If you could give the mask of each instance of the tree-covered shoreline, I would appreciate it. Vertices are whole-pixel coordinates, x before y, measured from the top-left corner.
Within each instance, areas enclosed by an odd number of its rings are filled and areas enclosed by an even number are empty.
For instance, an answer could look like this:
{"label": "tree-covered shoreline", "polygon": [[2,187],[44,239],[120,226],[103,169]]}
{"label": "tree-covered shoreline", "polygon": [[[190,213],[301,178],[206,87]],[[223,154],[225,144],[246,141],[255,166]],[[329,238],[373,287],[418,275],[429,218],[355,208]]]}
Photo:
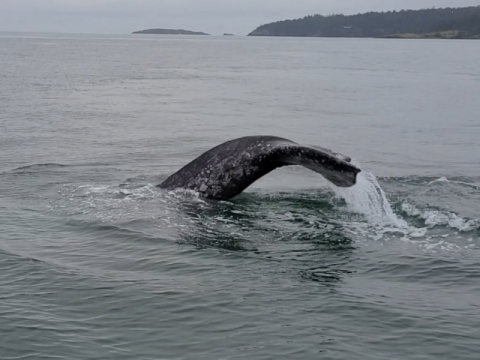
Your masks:
{"label": "tree-covered shoreline", "polygon": [[317,14],[298,19],[278,21],[273,23],[262,25],[250,33],[249,36],[282,36],[305,37],[365,37],[388,38],[443,38],[448,39],[459,38],[463,39],[472,38],[480,39],[480,6],[471,6],[473,7],[411,10],[380,12],[371,12],[353,15],[343,15],[337,14],[325,16]]}

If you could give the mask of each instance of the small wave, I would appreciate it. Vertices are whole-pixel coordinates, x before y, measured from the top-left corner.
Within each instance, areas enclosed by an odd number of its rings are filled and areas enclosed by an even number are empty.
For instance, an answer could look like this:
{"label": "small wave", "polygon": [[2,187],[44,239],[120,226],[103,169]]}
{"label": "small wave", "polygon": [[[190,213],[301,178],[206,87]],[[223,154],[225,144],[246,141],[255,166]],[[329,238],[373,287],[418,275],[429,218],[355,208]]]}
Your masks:
{"label": "small wave", "polygon": [[62,167],[66,167],[67,165],[60,164],[56,163],[42,163],[40,164],[36,164],[19,167],[11,171],[15,171],[34,170],[48,168]]}
{"label": "small wave", "polygon": [[207,203],[201,197],[199,192],[193,191],[195,190],[178,188],[173,190],[168,191],[168,195],[172,196],[176,198],[187,198],[195,200],[193,201],[198,201],[203,203]]}
{"label": "small wave", "polygon": [[425,185],[431,185],[444,183],[449,184],[457,184],[464,185],[470,187],[476,188],[480,188],[480,177],[470,176],[448,176],[443,175],[431,176],[424,176],[410,175],[406,176],[380,176],[376,178],[386,184],[395,184],[418,185],[418,184]]}
{"label": "small wave", "polygon": [[420,210],[413,205],[407,202],[402,204],[401,208],[407,215],[420,218],[424,220],[426,225],[430,228],[437,226],[447,226],[451,228],[456,229],[462,232],[468,232],[480,229],[480,221],[477,219],[470,219],[461,217],[454,213],[446,211],[431,209]]}
{"label": "small wave", "polygon": [[441,177],[437,179],[430,182],[430,184],[436,183],[439,182],[450,182],[450,180],[449,180],[445,177]]}
{"label": "small wave", "polygon": [[441,177],[436,179],[429,182],[428,185],[432,185],[438,183],[450,183],[455,184],[477,190],[480,189],[480,186],[473,183],[472,182],[476,180],[474,179],[453,178],[448,178],[444,176]]}
{"label": "small wave", "polygon": [[20,172],[29,170],[32,171],[36,171],[48,169],[62,168],[91,167],[107,167],[108,165],[110,171],[115,170],[119,170],[111,167],[111,166],[115,164],[107,163],[103,163],[97,162],[91,163],[86,162],[86,163],[67,164],[53,163],[43,163],[27,165],[16,168],[10,171],[13,172]]}

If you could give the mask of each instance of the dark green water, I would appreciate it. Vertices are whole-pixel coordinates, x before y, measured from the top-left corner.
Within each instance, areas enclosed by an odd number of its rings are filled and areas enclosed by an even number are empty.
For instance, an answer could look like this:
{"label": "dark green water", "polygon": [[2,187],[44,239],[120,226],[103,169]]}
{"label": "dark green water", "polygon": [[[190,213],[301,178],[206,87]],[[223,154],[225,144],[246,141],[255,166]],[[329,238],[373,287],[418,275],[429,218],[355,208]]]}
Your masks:
{"label": "dark green water", "polygon": [[[0,359],[423,359],[478,359],[480,351],[480,149],[478,41],[401,41],[358,39],[276,39],[20,34],[0,35]],[[336,190],[317,174],[300,167],[284,168],[269,174],[231,202],[205,202],[190,194],[162,191],[154,186],[207,149],[232,138],[256,134],[284,136],[300,143],[324,146],[353,157],[364,171],[354,189]]]}

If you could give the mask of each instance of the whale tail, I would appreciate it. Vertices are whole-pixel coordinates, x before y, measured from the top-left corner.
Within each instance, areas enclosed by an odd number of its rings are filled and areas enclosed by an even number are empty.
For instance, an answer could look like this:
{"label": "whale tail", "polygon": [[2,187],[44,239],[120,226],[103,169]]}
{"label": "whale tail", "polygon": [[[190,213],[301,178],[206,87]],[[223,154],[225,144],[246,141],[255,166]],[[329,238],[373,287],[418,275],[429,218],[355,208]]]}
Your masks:
{"label": "whale tail", "polygon": [[328,149],[316,146],[304,146],[291,144],[275,149],[276,155],[281,163],[280,166],[291,165],[300,165],[320,174],[333,184],[339,187],[350,187],[356,184],[356,176],[362,170],[350,163],[351,158],[347,156],[334,152]]}
{"label": "whale tail", "polygon": [[207,151],[170,176],[157,187],[171,189],[179,188],[194,190],[206,198],[220,200],[229,199],[239,194],[254,182],[277,168],[289,165],[301,165],[322,175],[333,184],[340,187],[349,187],[356,184],[356,176],[361,170],[349,162],[352,160],[348,157],[318,146],[303,146],[287,139],[271,136],[248,136],[225,142]]}

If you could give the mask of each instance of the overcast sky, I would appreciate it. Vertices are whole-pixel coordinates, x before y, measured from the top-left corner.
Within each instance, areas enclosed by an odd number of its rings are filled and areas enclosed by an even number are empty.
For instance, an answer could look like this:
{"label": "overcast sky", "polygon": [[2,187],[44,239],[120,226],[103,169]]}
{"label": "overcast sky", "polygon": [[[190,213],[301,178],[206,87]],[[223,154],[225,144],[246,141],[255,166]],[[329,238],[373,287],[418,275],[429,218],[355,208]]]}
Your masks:
{"label": "overcast sky", "polygon": [[204,31],[215,35],[230,32],[239,35],[245,35],[262,24],[280,20],[296,18],[314,14],[326,14],[336,13],[351,14],[369,11],[379,11],[441,7],[456,7],[480,5],[480,0],[0,0],[0,31],[55,32],[80,33],[127,34],[133,31],[149,28],[180,28],[197,31]]}

